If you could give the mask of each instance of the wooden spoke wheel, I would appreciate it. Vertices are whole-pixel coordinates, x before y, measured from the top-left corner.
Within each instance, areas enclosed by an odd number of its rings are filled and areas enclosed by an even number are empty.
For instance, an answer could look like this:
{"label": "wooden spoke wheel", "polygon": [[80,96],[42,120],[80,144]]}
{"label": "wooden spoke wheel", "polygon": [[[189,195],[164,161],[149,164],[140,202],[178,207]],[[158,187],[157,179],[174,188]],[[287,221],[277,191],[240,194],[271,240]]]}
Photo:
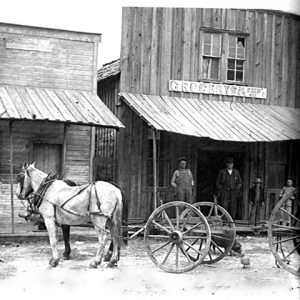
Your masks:
{"label": "wooden spoke wheel", "polygon": [[284,197],[276,204],[271,214],[268,225],[268,235],[269,245],[277,263],[291,273],[300,277],[300,210],[299,203],[296,199],[299,192],[298,189]]}
{"label": "wooden spoke wheel", "polygon": [[[175,201],[164,204],[156,209],[151,215],[148,220],[145,229],[145,235],[144,237],[148,254],[155,265],[165,271],[173,273],[180,273],[190,271],[200,264],[208,253],[211,242],[211,235],[209,226],[207,220],[199,210],[192,205],[184,202]],[[184,215],[181,214],[185,211]]]}
{"label": "wooden spoke wheel", "polygon": [[[229,213],[222,207],[212,202],[198,202],[193,204],[205,217],[207,219],[209,226],[211,230],[211,242],[208,254],[201,263],[206,264],[212,264],[219,261],[225,257],[231,250],[235,242],[236,236],[236,231],[234,222]],[[185,210],[182,215],[184,218]]]}

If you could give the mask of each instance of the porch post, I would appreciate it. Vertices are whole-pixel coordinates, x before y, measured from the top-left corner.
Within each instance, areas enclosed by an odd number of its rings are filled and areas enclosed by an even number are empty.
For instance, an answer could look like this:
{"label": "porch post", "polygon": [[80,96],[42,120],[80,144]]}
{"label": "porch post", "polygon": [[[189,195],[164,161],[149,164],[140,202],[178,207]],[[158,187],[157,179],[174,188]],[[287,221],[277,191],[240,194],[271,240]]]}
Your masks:
{"label": "porch post", "polygon": [[13,175],[13,135],[12,128],[13,122],[12,119],[9,123],[10,144],[10,176],[11,194],[11,218],[12,232],[14,235],[15,230],[14,229],[14,194]]}
{"label": "porch post", "polygon": [[89,171],[89,179],[91,183],[94,179],[94,165],[95,147],[95,127],[93,126],[91,127],[90,138],[90,154]]}
{"label": "porch post", "polygon": [[63,140],[62,158],[62,172],[65,173],[66,163],[66,142],[67,126],[68,126],[67,123],[64,123]]}
{"label": "porch post", "polygon": [[156,138],[156,130],[154,129],[152,129],[152,133],[153,147],[153,186],[154,204],[154,209],[158,208],[157,207],[157,155]]}

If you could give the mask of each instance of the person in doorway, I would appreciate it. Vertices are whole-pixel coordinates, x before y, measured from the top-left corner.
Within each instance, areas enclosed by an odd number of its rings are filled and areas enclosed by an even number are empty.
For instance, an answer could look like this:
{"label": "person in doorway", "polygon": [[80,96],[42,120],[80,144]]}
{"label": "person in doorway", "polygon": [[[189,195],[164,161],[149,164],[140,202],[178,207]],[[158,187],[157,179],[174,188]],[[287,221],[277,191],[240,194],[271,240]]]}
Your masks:
{"label": "person in doorway", "polygon": [[262,206],[264,202],[264,190],[262,186],[262,181],[260,178],[256,178],[254,182],[253,183],[254,185],[250,188],[249,195],[249,203],[251,207],[250,210],[250,223],[256,225],[260,220],[260,211]]}
{"label": "person in doorway", "polygon": [[216,181],[217,195],[218,199],[220,199],[221,205],[230,213],[232,218],[235,219],[236,215],[237,200],[241,198],[241,192],[240,190],[242,186],[242,182],[241,177],[239,171],[233,168],[234,162],[232,157],[228,157],[226,160],[226,168],[219,171]]}
{"label": "person in doorway", "polygon": [[[293,186],[293,182],[291,178],[288,178],[286,182],[286,184],[282,189],[279,196],[279,199],[287,195],[295,190],[295,187]],[[292,212],[293,200],[295,200],[295,198],[296,197],[292,196],[290,198],[286,200],[284,207],[288,214],[291,214]],[[289,215],[283,215],[283,216],[285,220],[285,225],[291,225],[291,216]]]}
{"label": "person in doorway", "polygon": [[193,190],[194,182],[192,172],[188,169],[187,168],[187,160],[185,157],[181,157],[178,161],[178,168],[174,173],[172,177],[171,184],[175,189],[176,187],[176,192],[178,201],[182,201],[187,202],[191,204],[193,203]]}

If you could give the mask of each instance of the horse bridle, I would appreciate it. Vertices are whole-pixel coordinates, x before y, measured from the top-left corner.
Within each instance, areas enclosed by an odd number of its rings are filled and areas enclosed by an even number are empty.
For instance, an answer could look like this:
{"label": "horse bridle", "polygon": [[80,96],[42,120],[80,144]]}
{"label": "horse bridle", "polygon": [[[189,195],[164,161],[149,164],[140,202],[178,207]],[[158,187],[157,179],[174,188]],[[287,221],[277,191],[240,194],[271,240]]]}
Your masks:
{"label": "horse bridle", "polygon": [[[23,168],[25,169],[21,171],[17,176],[17,181],[20,185],[20,193],[21,193],[24,187],[25,174],[27,174],[28,177],[29,175],[27,171],[27,169]],[[33,191],[32,187],[26,194],[25,197],[25,199],[28,199],[29,196]]]}

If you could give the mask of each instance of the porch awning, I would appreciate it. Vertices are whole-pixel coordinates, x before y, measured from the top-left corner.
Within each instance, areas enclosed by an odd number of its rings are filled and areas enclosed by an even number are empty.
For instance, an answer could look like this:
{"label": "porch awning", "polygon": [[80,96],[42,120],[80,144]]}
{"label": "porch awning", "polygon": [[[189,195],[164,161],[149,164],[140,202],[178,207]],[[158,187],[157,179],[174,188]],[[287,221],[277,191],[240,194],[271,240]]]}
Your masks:
{"label": "porch awning", "polygon": [[120,95],[127,105],[133,109],[148,125],[158,130],[171,132],[199,137],[208,137],[216,140],[227,141],[252,142],[289,140],[300,139],[300,109],[285,107],[246,103],[239,103],[220,101],[210,101],[191,98],[184,98],[124,93],[120,93]]}
{"label": "porch awning", "polygon": [[101,100],[97,95],[91,92],[84,91],[64,90],[16,86],[8,86],[0,85],[0,119],[36,120],[41,121],[49,121],[69,123],[85,125],[100,126],[116,128],[125,127],[118,119]]}

